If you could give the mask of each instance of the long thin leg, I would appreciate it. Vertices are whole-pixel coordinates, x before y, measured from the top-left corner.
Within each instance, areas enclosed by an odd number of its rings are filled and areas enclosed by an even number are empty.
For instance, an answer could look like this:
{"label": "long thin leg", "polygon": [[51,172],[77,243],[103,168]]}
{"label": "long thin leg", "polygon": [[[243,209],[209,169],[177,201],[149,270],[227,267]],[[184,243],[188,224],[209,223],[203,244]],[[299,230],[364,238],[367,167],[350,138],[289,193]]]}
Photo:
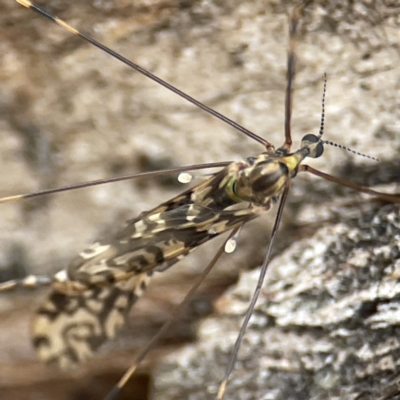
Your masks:
{"label": "long thin leg", "polygon": [[334,182],[342,186],[348,187],[358,191],[364,193],[371,195],[388,202],[395,203],[400,203],[400,194],[388,194],[375,191],[367,187],[345,180],[336,177],[325,173],[315,169],[308,165],[301,165],[299,171],[302,172],[306,171],[312,174],[323,178],[329,181]]}
{"label": "long thin leg", "polygon": [[134,373],[139,365],[171,326],[177,317],[181,313],[183,309],[209,273],[223,253],[225,252],[225,248],[230,239],[234,237],[242,225],[239,227],[234,229],[231,233],[228,238],[220,248],[211,261],[192,287],[178,307],[173,312],[169,319],[166,321],[158,332],[151,340],[144,350],[139,354],[134,363],[125,373],[119,381],[105,398],[104,400],[112,400],[116,399],[122,389]]}
{"label": "long thin leg", "polygon": [[54,282],[54,278],[47,276],[30,275],[20,279],[16,279],[0,283],[0,292],[9,291],[19,288],[27,288],[32,289],[44,286],[50,286]]}
{"label": "long thin leg", "polygon": [[135,179],[155,177],[195,170],[202,169],[223,167],[229,164],[231,162],[219,162],[217,163],[200,164],[156,171],[145,172],[123,176],[103,179],[88,181],[83,183],[64,186],[58,188],[48,189],[32,193],[9,196],[0,198],[0,204],[3,203],[38,197],[44,195],[79,189],[109,183]]}
{"label": "long thin leg", "polygon": [[292,144],[291,133],[291,116],[292,112],[293,92],[293,88],[295,76],[296,58],[296,37],[297,29],[301,13],[301,10],[298,6],[293,9],[292,15],[290,19],[289,34],[289,45],[287,63],[287,83],[285,95],[285,142],[282,147],[289,152]]}
{"label": "long thin leg", "polygon": [[98,48],[150,79],[169,90],[206,112],[217,118],[256,141],[260,143],[268,149],[273,148],[272,144],[215,110],[209,107],[197,100],[165,81],[143,68],[119,54],[87,35],[80,32],[64,21],[55,16],[28,0],[15,0],[20,4],[30,9],[47,18],[71,33],[80,37],[94,46]]}
{"label": "long thin leg", "polygon": [[226,389],[229,377],[234,367],[240,347],[244,335],[255,306],[262,288],[268,266],[271,260],[271,253],[281,220],[285,204],[290,187],[291,181],[289,180],[281,198],[275,222],[272,230],[271,237],[263,262],[258,282],[252,298],[248,308],[238,336],[228,365],[225,374],[224,378],[220,385],[216,400],[222,400],[225,394]]}

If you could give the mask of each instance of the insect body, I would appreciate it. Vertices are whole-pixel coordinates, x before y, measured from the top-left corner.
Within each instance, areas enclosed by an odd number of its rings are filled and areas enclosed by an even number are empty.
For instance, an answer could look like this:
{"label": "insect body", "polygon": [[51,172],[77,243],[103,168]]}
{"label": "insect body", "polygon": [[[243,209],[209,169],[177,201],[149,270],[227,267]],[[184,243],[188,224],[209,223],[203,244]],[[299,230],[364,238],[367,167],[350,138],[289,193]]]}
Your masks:
{"label": "insect body", "polygon": [[129,222],[125,228],[111,237],[96,243],[79,254],[66,271],[66,278],[61,274],[47,300],[39,310],[33,324],[33,341],[40,357],[47,362],[56,362],[62,367],[85,360],[92,353],[107,339],[114,337],[119,327],[123,324],[129,310],[136,300],[144,291],[150,278],[154,271],[164,271],[199,245],[268,211],[277,200],[289,181],[297,174],[300,163],[306,156],[321,156],[323,145],[315,135],[307,135],[303,141],[301,149],[292,154],[283,155],[285,149],[278,149],[276,153],[265,153],[242,162],[232,163],[208,179],[182,194]]}
{"label": "insect body", "polygon": [[[260,140],[268,150],[259,156],[248,158],[245,162],[232,163],[195,187],[133,220],[121,231],[96,243],[81,253],[70,265],[65,273],[56,274],[51,294],[39,310],[33,326],[34,343],[41,358],[66,366],[86,359],[108,338],[113,337],[124,321],[128,310],[145,289],[152,273],[166,269],[202,243],[226,231],[231,230],[267,211],[281,197],[285,198],[292,178],[300,171],[309,171],[332,180],[368,193],[375,192],[325,175],[309,167],[299,164],[307,157],[321,156],[323,143],[320,136],[306,135],[299,151],[290,154],[291,138],[290,134],[291,90],[294,74],[294,53],[291,47],[289,59],[285,141],[283,146],[275,152],[272,145],[265,141]],[[53,16],[46,15],[52,20],[76,35],[84,36]],[[298,20],[296,16],[291,26],[292,40]],[[265,270],[269,261],[271,244],[265,260]],[[34,9],[29,1],[20,1],[24,5]],[[388,195],[387,199],[397,201],[395,197]],[[281,202],[280,215],[283,207]]]}

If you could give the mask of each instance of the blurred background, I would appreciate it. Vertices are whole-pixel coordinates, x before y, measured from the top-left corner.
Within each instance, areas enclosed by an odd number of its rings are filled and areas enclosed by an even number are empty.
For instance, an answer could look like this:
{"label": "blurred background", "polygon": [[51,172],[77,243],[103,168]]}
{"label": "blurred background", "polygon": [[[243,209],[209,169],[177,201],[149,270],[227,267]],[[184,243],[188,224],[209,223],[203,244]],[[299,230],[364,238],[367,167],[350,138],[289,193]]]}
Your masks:
{"label": "blurred background", "polygon": [[[199,163],[236,160],[263,152],[263,147],[197,109],[40,16],[10,0],[0,2],[1,57],[0,62],[0,196],[6,196],[100,178]],[[263,1],[101,0],[77,2],[50,0],[38,2],[41,6],[130,59],[278,146],[283,142],[285,84],[288,17],[293,1]],[[400,132],[399,9],[395,2],[339,2],[310,0],[299,30],[298,57],[292,122],[293,148],[298,148],[302,135],[319,130],[324,72],[328,77],[326,103],[325,138],[381,159],[381,164],[327,147],[324,156],[311,163],[326,172],[367,185],[389,184],[398,180]],[[3,399],[67,400],[102,399],[189,289],[193,281],[214,253],[219,243],[211,243],[159,276],[133,310],[128,323],[116,340],[104,347],[97,358],[75,371],[63,372],[42,365],[36,358],[29,339],[29,321],[46,294],[45,290],[0,295],[0,391]],[[185,189],[173,178],[117,183],[0,206],[0,279],[4,281],[33,273],[52,274],[67,266],[75,255],[98,237]],[[231,256],[224,256],[180,319],[130,383],[121,399],[167,398],[153,390],[156,366],[164,355],[175,352],[183,343],[196,342],[198,320],[214,312],[214,301],[237,280],[240,272],[260,265],[273,218],[273,214],[253,222],[241,233],[238,250]],[[347,198],[349,191],[319,179],[301,175],[294,183],[281,228],[281,236],[274,250],[276,254],[301,237],[310,236],[318,227],[347,218],[335,199],[354,204],[368,201],[362,196]],[[168,398],[189,398],[187,394],[174,395]]]}

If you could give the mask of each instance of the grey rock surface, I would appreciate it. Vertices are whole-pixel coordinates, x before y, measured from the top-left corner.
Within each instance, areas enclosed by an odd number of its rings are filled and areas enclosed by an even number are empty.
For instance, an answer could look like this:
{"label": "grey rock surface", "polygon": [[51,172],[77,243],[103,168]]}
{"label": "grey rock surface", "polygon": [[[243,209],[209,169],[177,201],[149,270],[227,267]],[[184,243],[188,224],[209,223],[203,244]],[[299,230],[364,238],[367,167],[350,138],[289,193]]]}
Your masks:
{"label": "grey rock surface", "polygon": [[[268,278],[252,317],[228,388],[226,399],[392,399],[400,397],[398,374],[400,370],[399,311],[400,286],[399,279],[400,257],[400,206],[387,205],[380,208],[375,207],[357,218],[318,229],[312,237],[294,243],[271,263]],[[257,269],[243,274],[237,285],[218,300],[218,314],[200,324],[198,342],[168,356],[155,377],[155,399],[214,399],[247,308],[261,271]]]}

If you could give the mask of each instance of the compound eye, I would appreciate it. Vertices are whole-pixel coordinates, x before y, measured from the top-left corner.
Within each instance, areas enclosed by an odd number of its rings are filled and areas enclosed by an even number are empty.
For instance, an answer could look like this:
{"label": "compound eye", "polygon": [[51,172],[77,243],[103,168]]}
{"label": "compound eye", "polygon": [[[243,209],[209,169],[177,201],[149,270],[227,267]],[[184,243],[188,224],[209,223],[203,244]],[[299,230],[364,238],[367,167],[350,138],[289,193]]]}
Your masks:
{"label": "compound eye", "polygon": [[308,148],[310,152],[308,156],[309,157],[313,158],[317,158],[321,156],[323,154],[324,150],[323,142],[320,139],[320,138],[313,134],[308,134],[303,137],[303,138],[301,142],[301,147],[304,148],[304,147]]}

